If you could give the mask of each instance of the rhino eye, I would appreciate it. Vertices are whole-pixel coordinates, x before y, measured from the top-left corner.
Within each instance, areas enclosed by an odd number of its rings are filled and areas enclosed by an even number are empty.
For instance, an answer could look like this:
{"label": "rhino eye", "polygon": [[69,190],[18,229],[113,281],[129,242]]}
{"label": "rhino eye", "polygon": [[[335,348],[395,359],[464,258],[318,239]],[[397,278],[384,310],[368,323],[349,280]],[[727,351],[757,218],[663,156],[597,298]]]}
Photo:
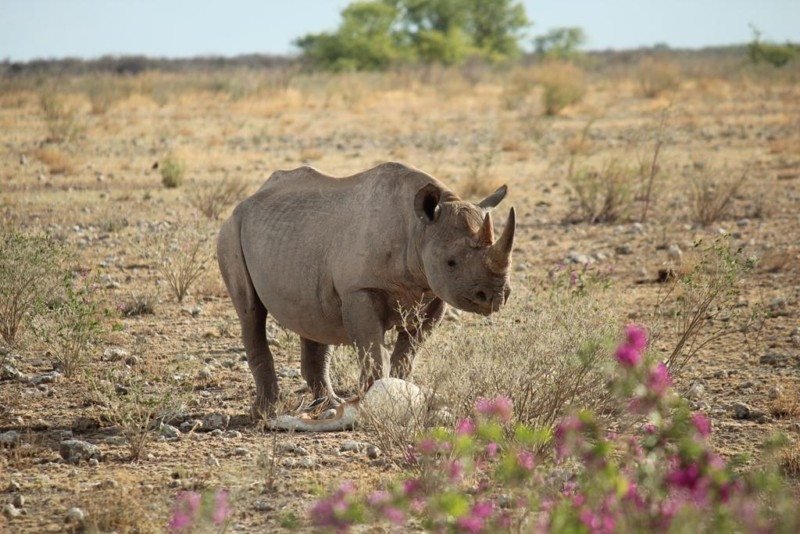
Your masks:
{"label": "rhino eye", "polygon": [[447,265],[452,268],[456,266],[456,262],[454,258],[453,260],[452,258],[447,261]]}

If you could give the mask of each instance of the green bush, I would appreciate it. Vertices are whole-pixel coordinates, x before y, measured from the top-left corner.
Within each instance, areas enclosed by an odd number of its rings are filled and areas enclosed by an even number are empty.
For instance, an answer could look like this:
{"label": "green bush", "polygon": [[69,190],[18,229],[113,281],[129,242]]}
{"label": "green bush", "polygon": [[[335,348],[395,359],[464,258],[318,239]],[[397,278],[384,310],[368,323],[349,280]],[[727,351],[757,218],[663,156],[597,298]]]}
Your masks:
{"label": "green bush", "polygon": [[797,47],[789,42],[783,45],[761,41],[761,32],[753,26],[753,39],[748,45],[748,56],[753,63],[757,63],[765,62],[775,67],[783,67],[797,55]]}
{"label": "green bush", "polygon": [[545,114],[549,116],[557,115],[565,108],[581,101],[586,91],[586,85],[584,73],[581,69],[571,63],[550,62],[541,68],[535,78],[544,90],[542,95]]}
{"label": "green bush", "polygon": [[185,165],[184,161],[173,154],[170,154],[160,162],[159,168],[162,179],[162,184],[167,188],[176,188],[183,184],[185,172]]}
{"label": "green bush", "polygon": [[548,58],[564,60],[574,59],[580,55],[579,48],[586,42],[586,36],[582,29],[577,27],[554,28],[545,34],[538,36],[534,39],[534,46],[536,54],[543,57]]}

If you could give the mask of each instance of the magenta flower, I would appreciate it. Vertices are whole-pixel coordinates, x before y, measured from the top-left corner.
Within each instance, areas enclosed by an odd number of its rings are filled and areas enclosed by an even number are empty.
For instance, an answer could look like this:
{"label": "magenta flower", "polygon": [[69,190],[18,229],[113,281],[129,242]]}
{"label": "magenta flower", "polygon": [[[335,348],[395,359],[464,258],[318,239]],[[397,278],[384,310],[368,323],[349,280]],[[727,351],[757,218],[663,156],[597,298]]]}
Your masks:
{"label": "magenta flower", "polygon": [[474,432],[476,427],[472,419],[468,417],[461,420],[457,423],[455,431],[457,435],[472,435]]}
{"label": "magenta flower", "polygon": [[489,458],[493,458],[496,457],[497,453],[498,453],[499,447],[497,443],[490,443],[486,445],[486,453]]}
{"label": "magenta flower", "polygon": [[425,438],[420,441],[417,447],[420,452],[424,455],[429,456],[434,454],[439,450],[439,445],[434,439],[430,438]]}
{"label": "magenta flower", "polygon": [[647,334],[644,328],[635,324],[630,324],[625,328],[626,340],[626,344],[638,352],[641,352],[645,350],[647,345]]}
{"label": "magenta flower", "polygon": [[460,480],[463,474],[463,466],[461,462],[457,460],[453,460],[447,464],[447,469],[448,475],[451,481],[456,481]]}
{"label": "magenta flower", "polygon": [[677,467],[667,474],[666,479],[669,484],[679,488],[694,489],[699,482],[701,477],[700,470],[697,464],[693,464],[683,467]]}
{"label": "magenta flower", "polygon": [[528,471],[532,471],[534,467],[534,457],[532,453],[527,451],[520,451],[517,456],[517,462],[524,470]]}
{"label": "magenta flower", "polygon": [[634,367],[640,362],[642,357],[640,352],[630,345],[622,345],[616,349],[615,354],[617,361],[624,366],[629,368]]}
{"label": "magenta flower", "polygon": [[422,488],[422,483],[417,479],[410,479],[403,482],[403,491],[406,496],[410,496],[415,494],[419,492]]}
{"label": "magenta flower", "polygon": [[496,417],[502,422],[508,422],[511,418],[513,414],[513,402],[508,396],[498,395],[495,399],[491,400],[480,398],[476,401],[475,408],[478,413],[490,417]]}
{"label": "magenta flower", "polygon": [[170,530],[178,532],[185,529],[190,528],[196,517],[200,507],[201,501],[201,494],[194,492],[181,492],[176,499],[175,506],[168,526]]}
{"label": "magenta flower", "polygon": [[482,502],[477,502],[473,505],[471,513],[474,516],[484,519],[488,518],[492,514],[494,510],[494,506],[491,502],[487,501],[480,501]]}
{"label": "magenta flower", "polygon": [[662,396],[670,386],[672,382],[672,380],[668,369],[664,363],[660,362],[655,368],[651,370],[648,380],[647,387],[654,393],[659,396]]}
{"label": "magenta flower", "polygon": [[405,521],[405,516],[403,512],[398,508],[393,506],[387,506],[383,508],[382,513],[385,518],[392,523],[398,525],[402,525]]}
{"label": "magenta flower", "polygon": [[229,499],[229,492],[226,490],[221,490],[216,493],[214,503],[214,510],[212,514],[212,520],[215,525],[219,525],[223,524],[230,514]]}
{"label": "magenta flower", "polygon": [[390,495],[387,491],[383,490],[377,490],[368,496],[367,501],[370,506],[377,507],[384,504],[390,500]]}
{"label": "magenta flower", "polygon": [[484,525],[484,520],[471,514],[470,515],[464,516],[457,519],[456,523],[460,530],[467,532],[471,534],[477,534],[483,531]]}
{"label": "magenta flower", "polygon": [[700,436],[704,438],[708,437],[711,433],[711,423],[709,419],[704,415],[700,413],[694,413],[691,418],[692,423]]}

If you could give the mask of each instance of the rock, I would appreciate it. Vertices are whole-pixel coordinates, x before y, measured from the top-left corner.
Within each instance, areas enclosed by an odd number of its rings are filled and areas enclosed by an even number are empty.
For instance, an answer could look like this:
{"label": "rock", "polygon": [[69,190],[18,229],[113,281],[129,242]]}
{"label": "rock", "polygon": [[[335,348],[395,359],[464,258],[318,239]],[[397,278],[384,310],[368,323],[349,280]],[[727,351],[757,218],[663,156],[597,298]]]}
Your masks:
{"label": "rock", "polygon": [[353,440],[346,440],[340,445],[339,452],[360,452],[367,449],[368,445],[366,443]]}
{"label": "rock", "polygon": [[104,442],[109,445],[116,446],[123,446],[127,445],[127,440],[122,436],[109,436],[104,439]]}
{"label": "rock", "polygon": [[6,491],[9,492],[17,492],[21,491],[21,487],[19,483],[15,481],[11,481]]}
{"label": "rock", "polygon": [[99,461],[95,458],[90,458],[88,462],[89,466],[91,467],[95,467],[99,466]]}
{"label": "rock", "polygon": [[309,456],[310,454],[308,450],[304,448],[294,444],[290,443],[282,443],[277,446],[277,451],[280,453],[286,453],[293,454],[299,456]]}
{"label": "rock", "polygon": [[425,397],[421,389],[414,384],[397,378],[385,378],[376,381],[364,396],[360,404],[360,410],[366,417],[367,423],[371,420],[400,427],[407,426],[411,423],[422,420],[422,414],[426,407]]}
{"label": "rock", "polygon": [[790,357],[788,355],[772,352],[773,353],[768,353],[761,357],[759,361],[762,364],[776,366],[784,366],[789,364]]}
{"label": "rock", "polygon": [[114,362],[125,359],[130,356],[129,352],[121,348],[116,347],[112,347],[105,350],[103,354],[103,360],[106,361]]}
{"label": "rock", "polygon": [[100,455],[100,451],[98,447],[87,442],[74,439],[61,441],[59,451],[62,458],[69,463],[77,464],[82,460],[87,460],[90,458],[98,458]]}
{"label": "rock", "polygon": [[201,380],[207,381],[211,379],[212,377],[212,372],[210,368],[211,367],[206,366],[202,368],[201,368],[199,372],[198,373],[198,378]]}
{"label": "rock", "polygon": [[675,244],[669,246],[667,253],[669,259],[675,262],[681,262],[683,253],[679,246]]}
{"label": "rock", "polygon": [[274,506],[267,501],[263,500],[259,500],[254,503],[253,507],[256,511],[263,512],[268,512],[274,510]]}
{"label": "rock", "polygon": [[300,468],[311,468],[316,465],[316,461],[311,457],[303,457],[298,459],[295,465]]}
{"label": "rock", "polygon": [[203,430],[203,421],[196,419],[192,419],[187,421],[182,422],[179,426],[180,431],[184,433],[188,433],[195,430]]}
{"label": "rock", "polygon": [[629,255],[633,253],[633,250],[631,246],[627,244],[622,244],[615,247],[615,250],[616,254],[621,255]]}
{"label": "rock", "polygon": [[241,438],[242,436],[241,432],[234,430],[229,430],[224,433],[224,437],[234,439]]}
{"label": "rock", "polygon": [[776,385],[771,387],[770,387],[768,391],[768,396],[770,400],[774,400],[780,398],[783,392],[780,386]]}
{"label": "rock", "polygon": [[125,364],[129,366],[134,366],[139,364],[140,362],[140,358],[135,355],[131,355],[125,358]]}
{"label": "rock", "polygon": [[367,457],[374,460],[382,456],[382,452],[379,448],[374,445],[369,445],[366,450]]}
{"label": "rock", "polygon": [[284,367],[279,370],[278,375],[285,378],[298,378],[302,376],[300,370],[293,368]]}
{"label": "rock", "polygon": [[62,375],[60,372],[54,370],[50,372],[35,376],[29,379],[29,383],[33,385],[37,385],[41,384],[52,383],[58,380]]}
{"label": "rock", "polygon": [[11,365],[9,364],[4,364],[0,369],[0,380],[23,380],[25,376],[21,372]]}
{"label": "rock", "polygon": [[179,439],[180,435],[179,429],[171,425],[166,424],[162,423],[159,428],[159,431],[162,436],[168,440],[175,440]]}
{"label": "rock", "polygon": [[214,467],[218,467],[221,465],[220,464],[217,458],[213,455],[209,455],[207,459],[206,460],[206,464],[209,466]]}
{"label": "rock", "polygon": [[15,447],[19,440],[20,433],[14,430],[10,430],[0,434],[0,446],[5,447]]}
{"label": "rock", "polygon": [[318,418],[320,420],[327,420],[335,418],[337,414],[337,410],[335,408],[331,408],[331,409],[326,410],[319,415]]}
{"label": "rock", "polygon": [[115,392],[119,395],[124,396],[122,395],[127,395],[129,392],[129,388],[121,384],[115,384]]}
{"label": "rock", "polygon": [[73,507],[68,510],[66,517],[67,522],[75,524],[83,524],[85,520],[86,516],[85,512],[81,508]]}
{"label": "rock", "polygon": [[698,400],[704,396],[705,390],[704,385],[698,382],[694,382],[687,391],[685,395],[686,398],[692,400]]}
{"label": "rock", "polygon": [[244,447],[236,447],[233,452],[234,452],[234,455],[239,456],[249,456],[250,454],[250,450]]}
{"label": "rock", "polygon": [[217,413],[213,413],[204,417],[202,421],[202,430],[205,431],[222,430],[226,429],[230,421],[230,416],[226,414]]}
{"label": "rock", "polygon": [[22,511],[18,509],[12,504],[7,504],[3,509],[3,515],[11,519],[18,517],[22,515]]}
{"label": "rock", "polygon": [[588,255],[582,254],[575,251],[570,251],[567,256],[566,259],[567,262],[570,263],[582,265],[588,265],[592,260]]}
{"label": "rock", "polygon": [[741,228],[746,227],[750,225],[750,220],[746,218],[743,218],[736,221],[737,226]]}
{"label": "rock", "polygon": [[18,494],[13,497],[12,503],[15,507],[19,508],[23,508],[24,507],[26,502],[26,498],[22,495]]}
{"label": "rock", "polygon": [[751,408],[746,404],[739,402],[737,402],[732,405],[733,415],[734,419],[749,419],[751,414]]}

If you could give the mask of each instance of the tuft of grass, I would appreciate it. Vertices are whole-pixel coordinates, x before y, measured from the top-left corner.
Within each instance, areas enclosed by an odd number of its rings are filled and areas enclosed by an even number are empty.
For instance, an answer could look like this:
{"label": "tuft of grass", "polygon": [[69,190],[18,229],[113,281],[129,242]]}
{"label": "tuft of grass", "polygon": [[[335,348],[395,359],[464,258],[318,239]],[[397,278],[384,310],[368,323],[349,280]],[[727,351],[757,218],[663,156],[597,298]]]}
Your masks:
{"label": "tuft of grass", "polygon": [[787,392],[783,393],[773,400],[770,407],[770,412],[774,418],[795,418],[800,417],[800,393],[796,391]]}
{"label": "tuft of grass", "polygon": [[164,158],[159,164],[159,171],[162,178],[162,184],[167,188],[176,188],[182,185],[184,181],[186,166],[183,160],[173,153],[171,153]]}
{"label": "tuft of grass", "polygon": [[63,95],[49,92],[41,92],[39,100],[40,108],[48,130],[48,140],[54,142],[70,142],[74,140],[84,131],[84,126],[79,122],[78,112],[74,105],[70,104]]}
{"label": "tuft of grass", "polygon": [[693,177],[689,191],[691,216],[693,221],[703,226],[707,226],[727,216],[733,200],[738,194],[741,188],[746,181],[747,175],[743,173],[737,178],[733,178],[725,172],[712,172]]}
{"label": "tuft of grass", "polygon": [[571,63],[549,62],[537,70],[536,79],[543,89],[542,97],[545,114],[549,116],[553,116],[558,114],[567,107],[581,101],[586,93],[586,82],[583,70]]}
{"label": "tuft of grass", "polygon": [[627,215],[633,201],[633,190],[638,176],[637,169],[625,165],[616,160],[610,160],[601,169],[583,168],[576,171],[569,178],[569,182],[577,198],[577,207],[575,211],[578,220],[591,223],[608,223],[617,221]]}
{"label": "tuft of grass", "polygon": [[648,98],[655,98],[667,92],[676,90],[680,85],[680,80],[681,76],[679,67],[671,62],[650,57],[645,57],[639,62],[636,72],[640,89],[643,95]]}
{"label": "tuft of grass", "polygon": [[171,227],[166,231],[156,235],[148,240],[148,250],[143,251],[147,255],[155,254],[156,268],[160,275],[165,279],[172,290],[178,302],[182,302],[191,287],[198,279],[206,269],[212,257],[211,246],[209,236],[197,226],[191,225]]}
{"label": "tuft of grass", "polygon": [[47,166],[49,173],[53,175],[62,174],[69,175],[74,173],[76,169],[76,163],[75,159],[63,150],[53,147],[44,147],[36,150],[33,154],[35,158]]}
{"label": "tuft of grass", "polygon": [[157,296],[153,294],[139,291],[134,291],[120,304],[118,308],[121,314],[126,317],[132,317],[144,315],[151,315],[155,314],[155,309],[157,302]]}
{"label": "tuft of grass", "polygon": [[188,194],[189,202],[202,214],[209,219],[214,220],[218,219],[223,212],[229,207],[243,198],[246,194],[248,184],[241,178],[230,178],[226,177],[209,185],[196,185]]}

